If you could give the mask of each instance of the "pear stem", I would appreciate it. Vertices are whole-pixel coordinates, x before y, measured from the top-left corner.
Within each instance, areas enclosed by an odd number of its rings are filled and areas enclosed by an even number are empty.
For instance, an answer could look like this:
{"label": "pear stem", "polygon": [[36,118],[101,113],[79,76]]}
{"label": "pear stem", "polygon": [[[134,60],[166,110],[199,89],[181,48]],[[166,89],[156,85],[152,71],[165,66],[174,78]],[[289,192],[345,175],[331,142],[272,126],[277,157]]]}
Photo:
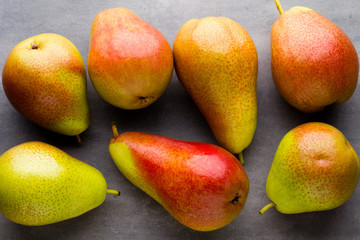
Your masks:
{"label": "pear stem", "polygon": [[244,165],[244,159],[243,154],[241,151],[238,155],[238,158],[241,164]]}
{"label": "pear stem", "polygon": [[261,215],[270,208],[275,206],[276,205],[272,202],[268,204],[262,208],[259,212]]}
{"label": "pear stem", "polygon": [[115,197],[120,196],[120,191],[115,190],[111,189],[107,189],[106,193],[107,192],[109,194],[111,194],[115,196]]}
{"label": "pear stem", "polygon": [[275,0],[275,3],[280,14],[280,15],[284,12],[280,2],[280,0]]}
{"label": "pear stem", "polygon": [[119,137],[118,131],[116,126],[116,122],[114,121],[111,123],[113,136],[115,138]]}
{"label": "pear stem", "polygon": [[82,143],[82,141],[79,134],[77,136],[76,134],[77,141],[80,145]]}

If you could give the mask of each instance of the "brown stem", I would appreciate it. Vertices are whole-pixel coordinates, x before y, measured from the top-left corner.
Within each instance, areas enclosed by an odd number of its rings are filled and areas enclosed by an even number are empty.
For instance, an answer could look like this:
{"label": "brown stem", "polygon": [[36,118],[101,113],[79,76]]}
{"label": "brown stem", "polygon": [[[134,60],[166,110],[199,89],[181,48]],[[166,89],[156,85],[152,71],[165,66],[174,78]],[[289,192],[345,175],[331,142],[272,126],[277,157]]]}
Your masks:
{"label": "brown stem", "polygon": [[76,134],[77,141],[80,145],[82,143],[82,141],[79,134],[77,136]]}
{"label": "brown stem", "polygon": [[115,138],[119,137],[118,130],[117,132],[116,122],[114,121],[111,123],[112,127],[113,138]]}

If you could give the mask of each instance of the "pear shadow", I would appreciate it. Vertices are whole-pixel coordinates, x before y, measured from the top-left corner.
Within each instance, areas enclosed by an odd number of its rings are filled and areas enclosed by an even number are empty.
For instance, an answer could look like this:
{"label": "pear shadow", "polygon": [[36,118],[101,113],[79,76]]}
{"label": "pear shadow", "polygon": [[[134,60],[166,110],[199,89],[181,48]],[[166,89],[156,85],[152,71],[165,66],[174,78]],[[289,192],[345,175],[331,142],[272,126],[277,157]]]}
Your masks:
{"label": "pear shadow", "polygon": [[[296,239],[332,239],[337,235],[344,236],[338,232],[338,227],[341,223],[344,227],[344,222],[352,210],[345,205],[350,206],[345,203],[345,204],[335,209],[324,211],[306,213],[296,214],[283,214],[278,212],[274,213],[270,217],[274,219],[265,222],[272,224],[271,229],[276,229],[276,231],[280,232],[281,236],[285,236],[292,237],[296,236]],[[352,224],[348,224],[342,231],[346,231],[353,232]],[[272,211],[276,211],[274,208]],[[291,233],[291,236],[287,235]],[[284,230],[284,225],[286,227]]]}
{"label": "pear shadow", "polygon": [[[264,103],[264,105],[259,107],[259,111],[266,113],[270,113],[268,109],[272,109],[277,116],[273,116],[271,117],[277,121],[292,123],[299,125],[303,123],[312,122],[322,122],[330,124],[335,124],[338,120],[339,114],[343,108],[346,108],[346,103],[340,104],[332,104],[326,107],[322,110],[318,112],[312,113],[304,113],[290,105],[277,91],[275,87],[273,87],[274,91],[269,94],[273,101],[268,101],[271,103]],[[272,108],[269,105],[270,104],[277,107]],[[279,119],[281,115],[282,119]]]}
{"label": "pear shadow", "polygon": [[121,109],[113,106],[109,104],[102,109],[104,109],[103,114],[103,118],[108,120],[108,122],[101,120],[110,128],[112,122],[116,123],[119,133],[126,131],[146,131],[146,129],[149,129],[149,123],[151,123],[154,128],[158,128],[161,121],[161,110],[157,100],[156,102],[147,107],[142,109],[130,110]]}
{"label": "pear shadow", "polygon": [[174,138],[179,138],[184,140],[206,142],[210,143],[217,144],[212,132],[205,118],[202,114],[189,94],[179,80],[175,77],[175,81],[172,87],[169,92],[169,94],[173,99],[172,103],[167,106],[168,109],[177,109],[177,111],[172,111],[172,115],[170,120],[177,123],[177,125],[171,127],[173,135],[177,137]]}
{"label": "pear shadow", "polygon": [[99,224],[101,224],[99,219],[97,220],[101,214],[102,206],[96,208],[77,217],[59,222],[47,225],[39,226],[27,226],[14,223],[10,222],[7,227],[8,227],[10,233],[12,233],[12,239],[81,239],[82,231],[89,231],[94,228]]}
{"label": "pear shadow", "polygon": [[93,119],[93,125],[100,129],[108,128],[110,133],[111,122],[115,121],[120,134],[126,131],[137,131],[161,135],[182,140],[195,141],[199,141],[215,143],[212,133],[205,119],[185,89],[174,76],[169,87],[159,99],[150,105],[144,108],[135,110],[126,110],[115,107],[99,98],[92,98],[97,102],[92,104],[93,106],[92,112],[97,112]]}
{"label": "pear shadow", "polygon": [[[80,146],[76,136],[68,136],[53,132],[42,127],[28,120],[23,116],[19,113],[14,110],[11,117],[11,125],[17,126],[16,128],[17,136],[10,136],[9,141],[12,141],[12,139],[17,139],[16,143],[14,142],[12,146],[26,142],[31,141],[40,141],[56,146],[60,148],[66,148],[72,146]],[[80,134],[81,137],[85,137],[86,140],[87,132],[86,130],[85,132]]]}

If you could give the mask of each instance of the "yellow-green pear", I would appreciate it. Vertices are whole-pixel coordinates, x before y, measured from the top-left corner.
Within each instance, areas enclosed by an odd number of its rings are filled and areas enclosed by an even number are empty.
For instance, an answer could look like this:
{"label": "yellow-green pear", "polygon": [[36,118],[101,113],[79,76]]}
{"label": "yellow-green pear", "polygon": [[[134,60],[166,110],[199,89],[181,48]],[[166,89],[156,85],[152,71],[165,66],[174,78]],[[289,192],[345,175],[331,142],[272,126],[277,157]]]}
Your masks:
{"label": "yellow-green pear", "polygon": [[238,23],[228,18],[222,17],[207,17],[202,19],[193,19],[186,22],[177,33],[173,47],[176,73],[180,81],[189,93],[197,106],[206,119],[215,137],[220,145],[234,154],[240,154],[240,160],[242,157],[241,153],[251,142],[256,128],[257,118],[257,105],[256,92],[258,65],[258,60],[256,48],[248,32]]}
{"label": "yellow-green pear", "polygon": [[8,99],[15,109],[32,122],[49,130],[62,134],[72,136],[78,135],[87,129],[90,123],[90,116],[86,90],[86,72],[83,60],[79,52],[72,42],[60,35],[51,33],[44,33],[29,38],[17,44],[9,54],[3,68],[2,79],[4,90]]}
{"label": "yellow-green pear", "polygon": [[333,126],[324,123],[314,122],[310,122],[299,126],[293,129],[286,134],[281,141],[276,152],[267,180],[266,187],[266,192],[269,198],[272,202],[263,208],[260,212],[261,214],[271,207],[275,206],[280,213],[290,214],[328,210],[335,208],[345,203],[353,193],[359,181],[360,172],[359,167],[359,160],[356,152],[341,132]]}
{"label": "yellow-green pear", "polygon": [[104,202],[106,193],[119,195],[118,191],[107,189],[107,184],[101,172],[95,168],[83,162],[72,157],[61,150],[48,144],[34,141],[21,144],[10,149],[0,156],[0,212],[6,217],[15,223],[32,226],[44,225],[53,223],[76,217],[98,206]]}

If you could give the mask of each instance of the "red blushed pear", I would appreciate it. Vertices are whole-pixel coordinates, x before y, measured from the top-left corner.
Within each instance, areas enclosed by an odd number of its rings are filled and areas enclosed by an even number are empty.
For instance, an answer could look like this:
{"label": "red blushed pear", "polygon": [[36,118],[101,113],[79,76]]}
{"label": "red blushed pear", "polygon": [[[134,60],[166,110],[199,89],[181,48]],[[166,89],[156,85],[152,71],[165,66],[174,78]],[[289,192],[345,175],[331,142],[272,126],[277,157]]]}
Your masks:
{"label": "red blushed pear", "polygon": [[173,57],[171,48],[166,39],[158,30],[140,18],[130,10],[123,8],[113,8],[98,13],[95,18],[92,25],[88,59],[88,70],[93,86],[101,97],[109,103],[117,107],[125,109],[138,109],[146,107],[155,101],[161,96],[168,86],[172,77],[173,67]]}
{"label": "red blushed pear", "polygon": [[347,101],[352,95],[355,90],[358,81],[359,65],[358,55],[351,41],[348,37],[340,28],[320,14],[306,7],[294,7],[287,11],[283,11],[279,1],[275,0],[276,4],[281,15],[271,28],[271,63],[273,79],[276,86],[280,93],[288,103],[300,111],[309,113],[321,111],[325,106],[335,103],[341,103]]}
{"label": "red blushed pear", "polygon": [[84,62],[77,48],[66,38],[57,34],[47,33],[43,33],[29,38],[17,44],[9,54],[5,63],[2,74],[2,81],[5,93],[8,99],[15,109],[32,122],[47,129],[61,134],[73,136],[78,135],[87,129],[90,123],[90,116],[86,90],[86,72]]}
{"label": "red blushed pear", "polygon": [[128,132],[118,135],[115,125],[113,123],[113,132],[114,136],[109,142],[109,151],[116,165],[126,178],[149,195],[159,203],[177,220],[188,227],[200,231],[211,231],[225,226],[235,219],[245,204],[249,189],[249,183],[247,175],[242,165],[233,155],[222,148],[211,144],[182,141],[160,136],[137,132]]}
{"label": "red blushed pear", "polygon": [[293,129],[286,134],[281,141],[275,154],[273,162],[267,179],[266,188],[266,192],[269,198],[272,202],[263,208],[260,212],[262,214],[269,208],[275,206],[279,212],[287,214],[292,214],[317,211],[321,211],[333,209],[345,203],[352,195],[358,185],[360,173],[359,162],[358,156],[351,145],[340,131],[332,126],[324,123],[314,122],[310,122],[299,126]]}

